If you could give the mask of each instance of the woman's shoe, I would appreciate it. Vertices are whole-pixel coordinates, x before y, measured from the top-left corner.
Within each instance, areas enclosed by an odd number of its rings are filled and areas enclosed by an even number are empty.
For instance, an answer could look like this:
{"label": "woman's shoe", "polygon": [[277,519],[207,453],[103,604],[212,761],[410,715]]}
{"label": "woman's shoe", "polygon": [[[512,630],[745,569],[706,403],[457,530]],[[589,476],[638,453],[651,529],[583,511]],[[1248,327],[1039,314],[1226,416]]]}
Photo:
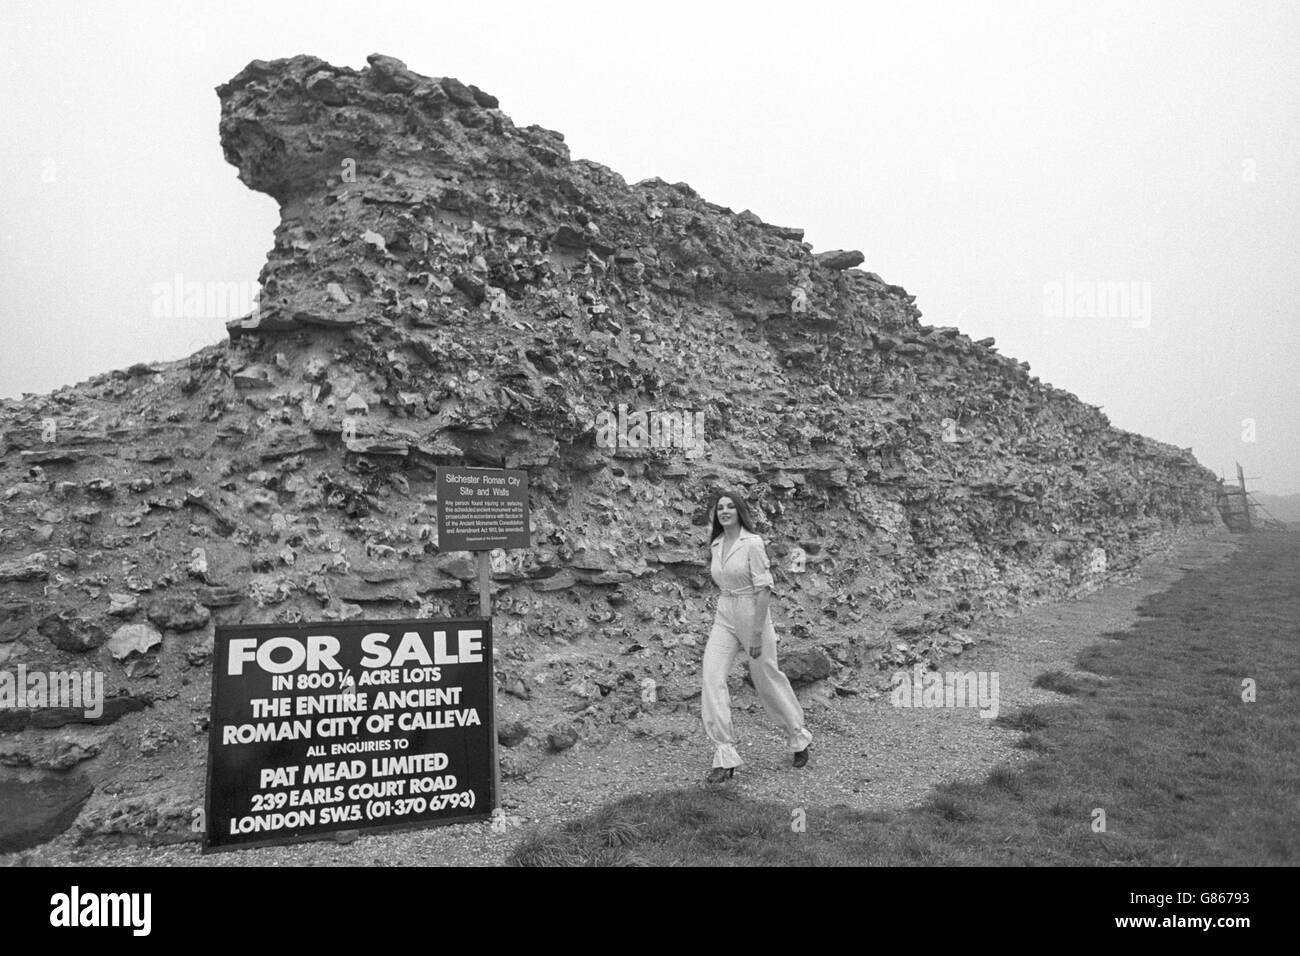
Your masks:
{"label": "woman's shoe", "polygon": [[734,768],[713,767],[706,776],[706,783],[711,784],[719,784],[734,777]]}
{"label": "woman's shoe", "polygon": [[801,750],[795,753],[793,757],[793,767],[800,768],[806,765],[809,759],[811,744]]}

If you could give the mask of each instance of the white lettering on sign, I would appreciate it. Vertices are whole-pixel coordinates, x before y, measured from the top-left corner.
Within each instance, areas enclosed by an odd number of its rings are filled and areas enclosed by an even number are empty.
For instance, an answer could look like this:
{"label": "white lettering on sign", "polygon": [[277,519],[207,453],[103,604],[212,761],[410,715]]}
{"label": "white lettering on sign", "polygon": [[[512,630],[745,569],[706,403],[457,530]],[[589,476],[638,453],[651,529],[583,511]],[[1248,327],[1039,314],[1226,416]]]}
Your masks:
{"label": "white lettering on sign", "polygon": [[254,638],[237,638],[230,641],[227,675],[236,676],[243,674],[243,664],[255,661],[258,667],[269,673],[282,674],[294,671],[305,665],[309,671],[342,669],[335,657],[341,648],[338,639],[328,635],[309,635],[304,643],[292,637],[280,636],[260,643]]}
{"label": "white lettering on sign", "polygon": [[477,629],[466,629],[458,631],[458,645],[455,654],[449,651],[447,645],[448,632],[439,630],[432,633],[432,654],[419,632],[409,631],[403,634],[395,651],[388,648],[392,635],[382,632],[368,633],[362,640],[363,658],[361,664],[366,668],[400,666],[413,662],[423,665],[447,665],[461,663],[474,663],[482,661],[482,631]]}

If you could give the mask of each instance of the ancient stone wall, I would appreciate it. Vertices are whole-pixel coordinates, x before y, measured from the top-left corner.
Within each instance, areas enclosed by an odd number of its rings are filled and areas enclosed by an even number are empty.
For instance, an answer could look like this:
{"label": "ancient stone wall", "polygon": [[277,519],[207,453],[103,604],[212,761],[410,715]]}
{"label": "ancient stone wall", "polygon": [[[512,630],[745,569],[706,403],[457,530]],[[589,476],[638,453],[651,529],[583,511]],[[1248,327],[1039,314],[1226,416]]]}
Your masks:
{"label": "ancient stone wall", "polygon": [[[533,550],[492,555],[506,775],[525,773],[552,752],[644,714],[643,681],[655,681],[658,707],[689,707],[698,693],[698,663],[712,612],[704,509],[715,487],[740,488],[757,511],[776,574],[784,668],[810,694],[875,686],[894,667],[961,654],[973,623],[1021,604],[1091,588],[1172,541],[1217,527],[1214,477],[1185,451],[1111,427],[1101,411],[1031,377],[1028,366],[952,329],[921,326],[913,296],[864,270],[858,251],[814,252],[801,232],[706,202],[687,185],[651,180],[632,185],[599,163],[572,159],[560,133],[512,124],[491,95],[451,78],[427,79],[380,55],[362,72],[303,56],[251,65],[220,89],[222,147],[245,183],[276,198],[282,210],[255,314],[230,324],[229,340],[176,363],[141,365],[0,407],[0,667],[101,669],[114,696],[101,717],[0,709],[0,772],[17,781],[76,780],[99,787],[77,826],[95,838],[189,838],[189,814],[201,796],[212,630],[216,623],[458,615],[476,610],[471,557],[438,550],[433,468],[448,464],[528,468],[532,480]],[[658,415],[655,447],[640,441],[635,412]]]}

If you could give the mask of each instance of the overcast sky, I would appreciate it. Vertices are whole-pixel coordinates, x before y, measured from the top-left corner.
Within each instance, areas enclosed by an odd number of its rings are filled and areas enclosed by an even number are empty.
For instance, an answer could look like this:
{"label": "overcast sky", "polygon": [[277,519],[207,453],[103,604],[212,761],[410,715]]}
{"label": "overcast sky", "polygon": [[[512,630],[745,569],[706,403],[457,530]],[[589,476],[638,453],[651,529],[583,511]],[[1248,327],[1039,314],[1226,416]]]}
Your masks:
{"label": "overcast sky", "polygon": [[225,337],[224,318],[154,318],[154,285],[173,281],[255,283],[279,216],[274,200],[245,188],[221,155],[215,87],[251,61],[306,53],[359,69],[372,51],[394,55],[422,74],[455,77],[494,93],[517,125],[538,124],[563,132],[575,158],[591,158],[635,181],[651,175],[689,183],[706,199],[805,230],[815,249],[860,248],[867,268],[916,295],[926,325],[952,325],[1030,363],[1034,374],[1103,408],[1115,425],[1188,448],[1217,473],[1240,461],[1259,492],[1300,493],[1300,5],[1292,3],[788,3],[385,3],[70,3],[5,1],[0,8],[0,318],[0,397],[42,392],[135,362],[176,359]]}

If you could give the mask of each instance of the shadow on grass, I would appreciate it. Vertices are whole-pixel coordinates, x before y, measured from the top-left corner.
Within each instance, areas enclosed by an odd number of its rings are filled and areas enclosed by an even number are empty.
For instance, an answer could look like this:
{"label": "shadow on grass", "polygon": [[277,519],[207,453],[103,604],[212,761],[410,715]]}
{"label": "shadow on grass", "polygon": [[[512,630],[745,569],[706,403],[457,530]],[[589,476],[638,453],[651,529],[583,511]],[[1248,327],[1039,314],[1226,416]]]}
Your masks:
{"label": "shadow on grass", "polygon": [[1007,714],[1000,715],[994,719],[995,725],[1019,732],[1029,732],[1041,730],[1047,727],[1047,721],[1039,710],[1030,707]]}
{"label": "shadow on grass", "polygon": [[1059,670],[1052,670],[1039,675],[1032,682],[1034,687],[1070,696],[1080,693],[1083,689],[1078,681],[1066,672]]}

